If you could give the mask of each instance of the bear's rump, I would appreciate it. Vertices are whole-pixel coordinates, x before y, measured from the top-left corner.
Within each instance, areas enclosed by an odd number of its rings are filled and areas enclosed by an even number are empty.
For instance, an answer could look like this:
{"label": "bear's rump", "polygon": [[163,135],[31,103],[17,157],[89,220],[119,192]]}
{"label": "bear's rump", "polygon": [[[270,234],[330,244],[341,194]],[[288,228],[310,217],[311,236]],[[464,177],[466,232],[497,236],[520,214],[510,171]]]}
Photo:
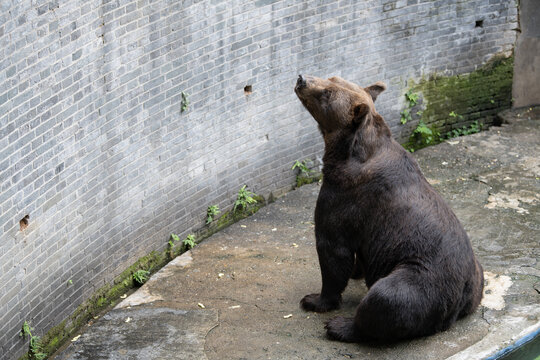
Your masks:
{"label": "bear's rump", "polygon": [[463,284],[435,283],[430,274],[419,272],[406,266],[402,266],[375,282],[359,305],[355,319],[355,323],[360,332],[367,338],[380,339],[400,339],[428,335],[448,328],[460,314],[463,296]]}

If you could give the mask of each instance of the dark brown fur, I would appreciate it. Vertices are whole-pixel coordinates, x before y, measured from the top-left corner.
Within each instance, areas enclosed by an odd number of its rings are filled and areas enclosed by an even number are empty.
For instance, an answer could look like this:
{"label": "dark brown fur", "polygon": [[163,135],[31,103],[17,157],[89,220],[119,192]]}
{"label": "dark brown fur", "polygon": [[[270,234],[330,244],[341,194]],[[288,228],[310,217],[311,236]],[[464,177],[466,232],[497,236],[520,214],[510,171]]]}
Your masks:
{"label": "dark brown fur", "polygon": [[342,293],[351,277],[356,278],[364,277],[369,290],[359,305],[354,318],[337,317],[329,321],[326,326],[328,336],[333,339],[349,342],[376,340],[390,341],[432,334],[446,329],[459,318],[473,312],[479,304],[482,296],[483,282],[482,268],[475,257],[467,235],[454,213],[440,196],[427,182],[414,158],[393,139],[389,128],[382,117],[376,112],[373,102],[385,88],[385,84],[377,83],[365,89],[337,77],[326,79],[299,76],[295,91],[302,103],[318,123],[325,142],[323,180],[315,211],[315,227],[316,243],[322,277],[321,293],[304,296],[300,304],[307,311],[326,312],[339,307]]}

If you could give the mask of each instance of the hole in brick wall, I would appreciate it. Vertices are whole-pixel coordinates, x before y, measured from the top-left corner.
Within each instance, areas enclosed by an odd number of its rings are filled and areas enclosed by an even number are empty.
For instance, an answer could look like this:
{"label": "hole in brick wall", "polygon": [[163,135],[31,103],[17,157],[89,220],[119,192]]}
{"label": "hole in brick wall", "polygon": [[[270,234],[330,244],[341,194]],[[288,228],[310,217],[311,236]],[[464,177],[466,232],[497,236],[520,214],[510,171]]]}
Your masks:
{"label": "hole in brick wall", "polygon": [[25,230],[28,226],[29,222],[29,215],[26,215],[19,221],[20,225],[20,231],[21,231]]}
{"label": "hole in brick wall", "polygon": [[244,88],[244,94],[247,95],[251,94],[252,92],[252,85],[246,85]]}
{"label": "hole in brick wall", "polygon": [[480,27],[483,27],[483,20],[478,20],[475,22],[475,26],[476,28]]}

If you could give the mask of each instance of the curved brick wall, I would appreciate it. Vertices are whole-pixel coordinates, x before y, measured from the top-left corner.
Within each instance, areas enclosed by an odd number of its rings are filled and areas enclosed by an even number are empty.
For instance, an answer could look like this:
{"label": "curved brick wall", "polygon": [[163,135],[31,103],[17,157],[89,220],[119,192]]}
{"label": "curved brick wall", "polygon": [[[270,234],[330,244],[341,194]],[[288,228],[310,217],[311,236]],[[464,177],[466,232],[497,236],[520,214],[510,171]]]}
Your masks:
{"label": "curved brick wall", "polygon": [[[390,89],[379,98],[377,107],[399,137],[399,117],[408,81],[436,72],[448,75],[470,72],[497,53],[511,53],[518,13],[512,1],[427,1],[418,0],[324,1],[281,0],[231,1],[40,0],[0,1],[0,284],[0,352],[10,359],[22,354],[27,344],[17,336],[22,322],[29,319],[39,336],[68,316],[87,297],[139,257],[155,249],[163,249],[171,231],[184,235],[203,224],[207,205],[219,204],[222,209],[231,205],[239,187],[245,184],[263,196],[290,190],[295,178],[290,166],[296,160],[320,156],[323,144],[315,125],[293,94],[293,85],[299,72],[322,76],[340,75],[364,85],[383,79]],[[181,91],[189,93],[190,106],[181,112]],[[21,232],[19,221],[29,214],[28,227]],[[252,94],[244,94],[245,85],[252,85]],[[475,27],[476,20],[483,20],[482,27]]]}

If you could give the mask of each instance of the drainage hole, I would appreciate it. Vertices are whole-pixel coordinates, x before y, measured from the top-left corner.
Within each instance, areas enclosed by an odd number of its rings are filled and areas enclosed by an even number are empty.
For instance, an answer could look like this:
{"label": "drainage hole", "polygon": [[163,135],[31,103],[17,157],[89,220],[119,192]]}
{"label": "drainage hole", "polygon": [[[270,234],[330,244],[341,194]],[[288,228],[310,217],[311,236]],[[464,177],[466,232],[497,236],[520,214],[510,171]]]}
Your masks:
{"label": "drainage hole", "polygon": [[25,230],[28,226],[29,222],[29,215],[25,215],[19,222],[20,226],[20,231],[21,231]]}

